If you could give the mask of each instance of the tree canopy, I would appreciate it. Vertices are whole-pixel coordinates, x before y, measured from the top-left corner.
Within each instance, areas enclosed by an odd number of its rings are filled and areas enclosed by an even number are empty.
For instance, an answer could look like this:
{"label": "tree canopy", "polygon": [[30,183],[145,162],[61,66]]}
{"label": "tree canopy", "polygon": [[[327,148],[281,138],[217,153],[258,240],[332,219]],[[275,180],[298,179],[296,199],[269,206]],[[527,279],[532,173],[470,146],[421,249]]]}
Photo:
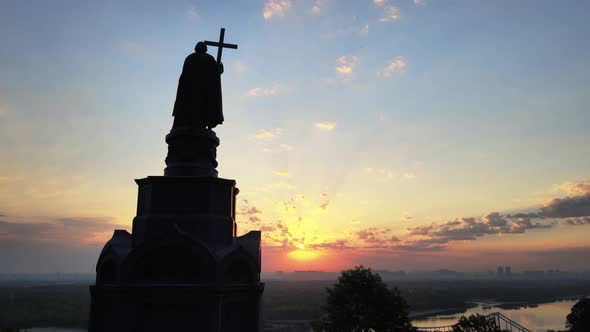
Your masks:
{"label": "tree canopy", "polygon": [[377,331],[392,331],[395,327],[395,331],[413,331],[408,316],[409,307],[397,288],[389,289],[378,274],[361,265],[349,270],[343,271],[336,284],[331,288],[326,288],[327,296],[324,316],[312,323],[312,327],[317,331],[337,332],[346,331],[354,332]]}
{"label": "tree canopy", "polygon": [[457,324],[453,326],[453,332],[499,332],[503,331],[498,328],[494,321],[489,319],[489,317],[479,314],[475,314],[467,317],[465,316],[461,316]]}
{"label": "tree canopy", "polygon": [[571,332],[585,332],[590,331],[590,298],[584,298],[575,303],[571,310],[571,313],[567,315],[566,320],[566,328]]}

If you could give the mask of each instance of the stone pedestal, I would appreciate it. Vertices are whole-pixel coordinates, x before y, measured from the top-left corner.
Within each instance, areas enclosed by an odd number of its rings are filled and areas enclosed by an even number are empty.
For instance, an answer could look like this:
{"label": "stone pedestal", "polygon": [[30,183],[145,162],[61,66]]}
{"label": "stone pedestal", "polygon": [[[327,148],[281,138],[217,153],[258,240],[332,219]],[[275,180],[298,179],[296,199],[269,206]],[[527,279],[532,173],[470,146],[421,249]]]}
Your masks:
{"label": "stone pedestal", "polygon": [[261,260],[260,245],[261,233],[255,230],[237,238],[235,217],[237,188],[234,180],[217,178],[215,149],[220,142],[211,130],[195,132],[173,130],[167,137],[169,148],[165,176],[152,176],[135,181],[139,185],[137,215],[133,221],[132,234],[117,229],[100,254],[96,269],[96,284],[90,288],[92,300],[89,327],[89,332],[148,331],[260,331],[260,299],[264,285],[260,282]]}
{"label": "stone pedestal", "polygon": [[218,174],[216,170],[218,164],[216,160],[216,150],[220,142],[216,135],[212,130],[203,128],[196,128],[180,127],[178,128],[173,128],[166,137],[166,141],[168,144],[168,154],[165,161],[167,165],[164,171],[164,175],[169,176],[212,176],[217,177]]}

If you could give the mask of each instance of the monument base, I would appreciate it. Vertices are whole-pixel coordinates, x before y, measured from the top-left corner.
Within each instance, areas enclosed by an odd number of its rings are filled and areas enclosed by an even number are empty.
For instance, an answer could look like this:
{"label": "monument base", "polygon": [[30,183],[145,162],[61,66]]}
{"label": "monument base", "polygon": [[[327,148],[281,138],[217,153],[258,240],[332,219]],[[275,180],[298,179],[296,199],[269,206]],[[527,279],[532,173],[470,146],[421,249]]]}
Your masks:
{"label": "monument base", "polygon": [[151,176],[136,181],[139,187],[138,196],[137,215],[134,219],[132,234],[122,230],[116,230],[101,252],[96,267],[96,284],[90,288],[92,300],[89,327],[89,332],[148,331],[216,331],[260,331],[260,300],[264,285],[260,281],[261,260],[260,249],[261,232],[252,231],[242,236],[236,236],[235,212],[235,200],[239,191],[235,186],[235,181],[209,176]]}

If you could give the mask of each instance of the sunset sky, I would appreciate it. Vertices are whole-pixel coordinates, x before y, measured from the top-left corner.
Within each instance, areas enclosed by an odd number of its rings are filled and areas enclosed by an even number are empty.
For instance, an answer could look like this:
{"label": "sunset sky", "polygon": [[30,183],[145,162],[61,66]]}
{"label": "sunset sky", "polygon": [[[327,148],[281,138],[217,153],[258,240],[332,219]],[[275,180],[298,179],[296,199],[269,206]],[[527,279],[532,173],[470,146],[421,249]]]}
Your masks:
{"label": "sunset sky", "polygon": [[222,142],[218,150],[219,176],[236,180],[240,189],[238,225],[240,235],[250,230],[263,230],[263,271],[321,270],[334,271],[361,264],[378,269],[415,271],[445,268],[466,271],[491,271],[499,264],[512,266],[513,271],[556,268],[573,271],[586,271],[590,250],[590,54],[589,1],[359,0],[181,1],[2,1],[0,8],[0,272],[91,272],[101,249],[115,228],[131,230],[137,199],[136,178],[163,174],[166,145],[163,139],[173,124],[171,114],[182,63],[199,39],[217,40],[220,26],[226,27],[226,42],[239,44],[239,50],[224,50],[223,96],[225,123],[215,129]]}

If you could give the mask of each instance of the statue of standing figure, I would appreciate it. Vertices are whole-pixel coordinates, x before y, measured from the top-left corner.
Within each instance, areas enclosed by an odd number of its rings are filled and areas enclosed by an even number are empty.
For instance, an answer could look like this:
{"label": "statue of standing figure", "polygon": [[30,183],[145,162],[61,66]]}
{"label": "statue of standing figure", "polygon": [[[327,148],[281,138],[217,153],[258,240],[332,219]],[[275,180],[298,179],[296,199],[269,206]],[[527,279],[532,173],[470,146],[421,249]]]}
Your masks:
{"label": "statue of standing figure", "polygon": [[173,114],[174,118],[173,128],[206,128],[211,129],[223,123],[222,99],[221,82],[220,76],[223,72],[223,64],[216,61],[214,57],[207,53],[207,45],[203,42],[198,42],[195,48],[195,53],[190,54],[185,60],[179,81]]}
{"label": "statue of standing figure", "polygon": [[[168,146],[168,153],[165,161],[167,166],[164,171],[165,176],[208,176],[217,177],[217,169],[216,150],[221,142],[212,129],[224,121],[222,105],[221,75],[223,71],[223,65],[221,59],[223,48],[238,49],[237,45],[224,43],[225,28],[221,28],[219,42],[210,41],[198,42],[195,48],[195,52],[186,57],[179,80],[173,114],[174,120],[172,128],[166,139]],[[207,45],[217,47],[217,59],[207,53]]]}

